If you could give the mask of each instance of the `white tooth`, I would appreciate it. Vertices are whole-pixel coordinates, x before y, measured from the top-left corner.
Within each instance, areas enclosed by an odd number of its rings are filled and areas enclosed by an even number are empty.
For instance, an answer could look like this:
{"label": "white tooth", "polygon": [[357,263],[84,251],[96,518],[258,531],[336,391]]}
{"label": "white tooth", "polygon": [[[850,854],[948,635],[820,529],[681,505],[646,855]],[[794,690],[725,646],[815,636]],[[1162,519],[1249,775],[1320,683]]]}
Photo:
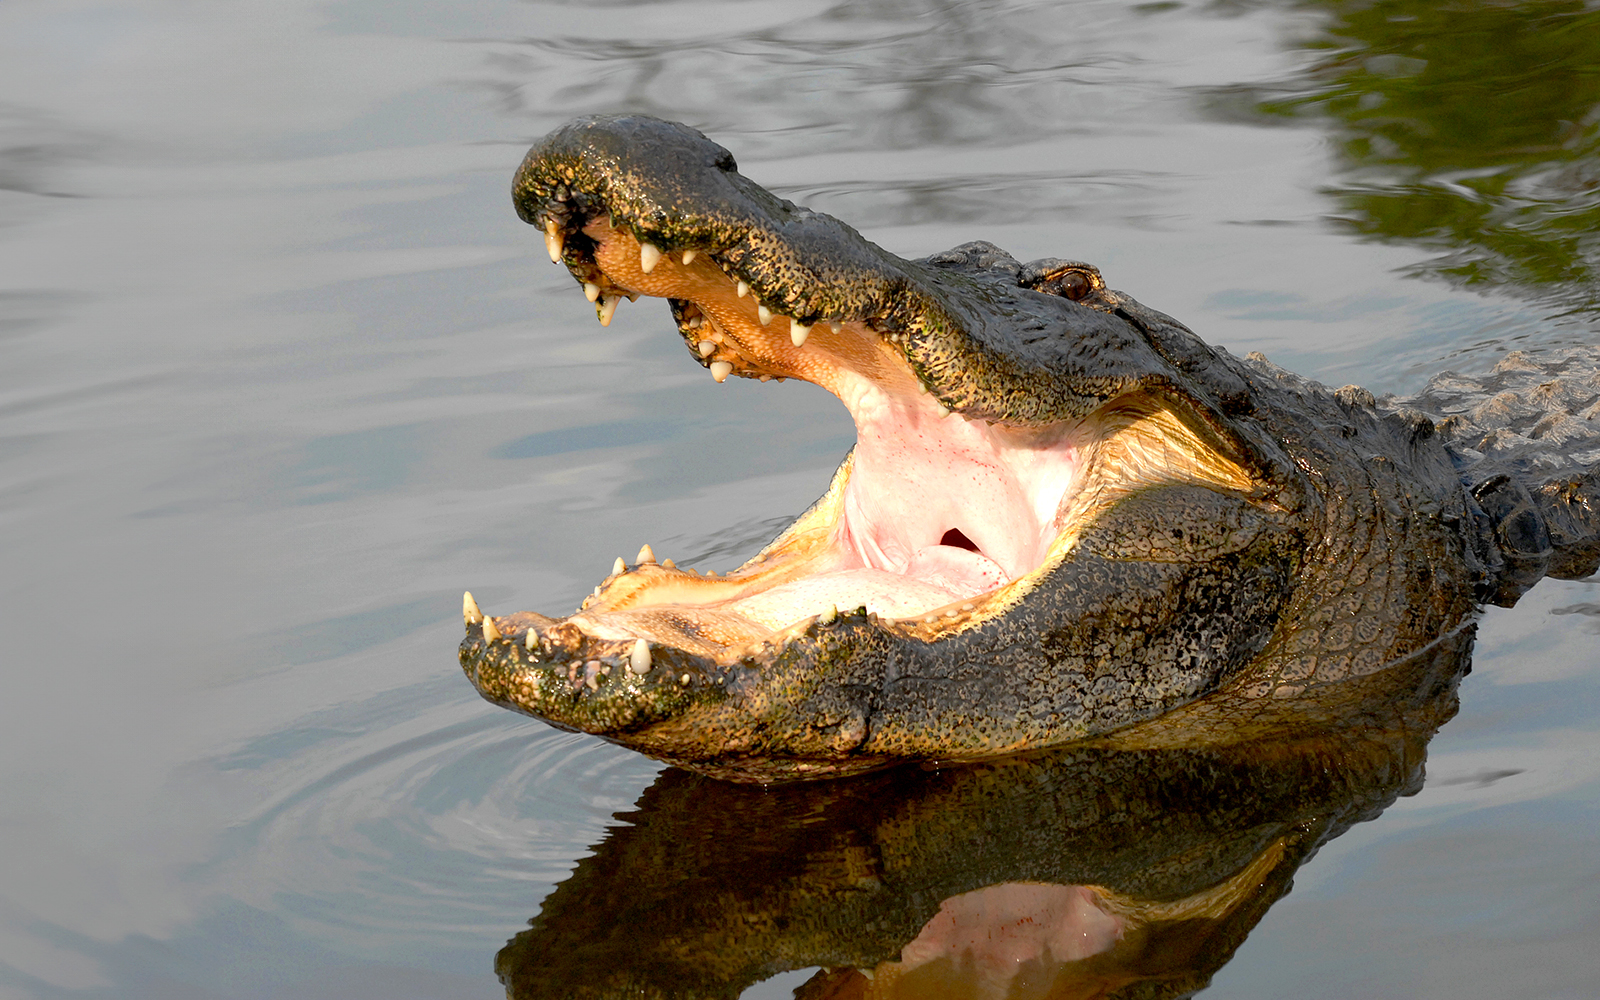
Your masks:
{"label": "white tooth", "polygon": [[837,618],[837,609],[836,605],[830,605],[818,618],[819,623],[824,624],[830,624]]}
{"label": "white tooth", "polygon": [[594,588],[592,596],[597,597],[600,595],[602,587],[598,585]]}
{"label": "white tooth", "polygon": [[840,333],[842,326],[841,322],[833,321],[829,321],[829,327],[834,334]]}
{"label": "white tooth", "polygon": [[618,556],[616,559],[612,569],[612,575],[615,576],[623,574],[627,571],[627,567],[622,557]]}
{"label": "white tooth", "polygon": [[547,250],[552,261],[558,263],[562,260],[562,254],[564,246],[564,238],[559,224],[553,220],[547,220],[545,228]]}
{"label": "white tooth", "polygon": [[494,642],[499,641],[502,637],[492,618],[486,616],[483,621],[482,631],[486,642]]}
{"label": "white tooth", "polygon": [[637,564],[653,564],[657,561],[650,545],[647,543],[640,548],[636,561]]}
{"label": "white tooth", "polygon": [[693,250],[685,250],[682,254],[681,261],[683,265],[687,266],[691,264],[697,255],[697,251]]}
{"label": "white tooth", "polygon": [[719,383],[723,382],[732,372],[734,366],[729,362],[723,361],[711,362],[710,369],[714,379]]}
{"label": "white tooth", "polygon": [[697,351],[702,358],[709,357],[716,349],[716,344],[710,340],[701,340],[697,346]]}
{"label": "white tooth", "polygon": [[465,624],[470,625],[479,624],[484,618],[470,592],[464,592],[463,603],[463,615]]}
{"label": "white tooth", "polygon": [[538,632],[533,628],[529,628],[526,634],[525,644],[525,648],[530,651],[535,651],[538,647]]}
{"label": "white tooth", "polygon": [[948,417],[951,412],[949,408],[941,404],[937,408],[939,417],[942,418]]}
{"label": "white tooth", "polygon": [[811,330],[811,326],[800,322],[796,320],[791,320],[790,327],[790,334],[793,345],[797,348],[803,346]]}
{"label": "white tooth", "polygon": [[602,297],[599,304],[598,317],[602,326],[608,327],[611,322],[620,301],[620,297]]}
{"label": "white tooth", "polygon": [[651,656],[648,642],[641,638],[636,641],[631,651],[629,659],[629,668],[631,672],[637,675],[647,674],[651,668]]}
{"label": "white tooth", "polygon": [[641,258],[640,265],[643,272],[648,274],[652,271],[662,256],[662,251],[657,247],[649,243],[641,243],[640,254]]}
{"label": "white tooth", "polygon": [[592,282],[585,282],[583,287],[586,299],[592,303],[598,299],[601,293],[601,289],[599,285]]}
{"label": "white tooth", "polygon": [[746,296],[749,292],[750,288],[749,284],[742,280],[738,280],[736,287],[736,296],[741,298]]}
{"label": "white tooth", "polygon": [[758,318],[761,325],[765,326],[770,324],[773,314],[765,305],[758,305]]}

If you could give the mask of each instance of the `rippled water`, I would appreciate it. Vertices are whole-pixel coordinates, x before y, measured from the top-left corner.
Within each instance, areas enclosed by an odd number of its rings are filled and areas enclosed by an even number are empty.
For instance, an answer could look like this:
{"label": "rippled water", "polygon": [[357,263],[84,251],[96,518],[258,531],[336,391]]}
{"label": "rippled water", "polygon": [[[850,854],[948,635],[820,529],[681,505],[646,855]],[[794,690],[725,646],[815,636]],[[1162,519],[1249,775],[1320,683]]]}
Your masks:
{"label": "rippled water", "polygon": [[[721,570],[735,564],[819,493],[853,433],[842,407],[809,385],[713,384],[676,343],[664,308],[626,304],[607,330],[509,207],[508,179],[529,142],[575,114],[634,109],[690,122],[735,151],[745,174],[910,256],[984,237],[1025,259],[1050,255],[1095,261],[1111,282],[1238,353],[1254,349],[1319,380],[1403,392],[1443,367],[1485,367],[1507,349],[1594,341],[1600,211],[1600,22],[1583,4],[830,2],[190,4],[56,0],[0,5],[0,574],[6,681],[0,704],[0,997],[475,997],[500,995],[494,956],[597,844],[603,861],[660,768],[641,757],[502,712],[478,700],[453,663],[463,587],[494,612],[573,607],[613,559],[641,544]],[[1460,712],[1432,743],[1423,789],[1324,847],[1216,977],[1216,996],[1574,997],[1600,995],[1600,589],[1546,581],[1514,610],[1487,613]],[[773,970],[749,996],[785,996],[813,972]]]}

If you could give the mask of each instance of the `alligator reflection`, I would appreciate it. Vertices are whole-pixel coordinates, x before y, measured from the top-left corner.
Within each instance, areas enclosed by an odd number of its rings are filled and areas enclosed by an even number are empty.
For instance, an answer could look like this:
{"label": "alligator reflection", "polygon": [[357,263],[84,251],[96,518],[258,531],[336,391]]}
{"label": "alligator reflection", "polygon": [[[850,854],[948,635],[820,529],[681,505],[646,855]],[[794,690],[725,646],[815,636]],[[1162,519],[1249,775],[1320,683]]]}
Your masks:
{"label": "alligator reflection", "polygon": [[511,997],[737,997],[745,987],[787,970],[824,967],[795,994],[799,997],[1179,997],[1200,989],[1229,958],[1317,847],[1421,786],[1425,744],[1456,709],[1455,685],[1468,666],[1472,635],[1464,630],[1407,662],[1328,693],[1323,706],[1337,716],[1360,704],[1362,717],[1336,730],[1279,729],[1231,747],[1155,747],[1103,742],[942,769],[908,767],[837,781],[763,789],[733,785],[675,770],[666,771],[589,857],[546,899],[539,915],[498,954],[496,968]]}

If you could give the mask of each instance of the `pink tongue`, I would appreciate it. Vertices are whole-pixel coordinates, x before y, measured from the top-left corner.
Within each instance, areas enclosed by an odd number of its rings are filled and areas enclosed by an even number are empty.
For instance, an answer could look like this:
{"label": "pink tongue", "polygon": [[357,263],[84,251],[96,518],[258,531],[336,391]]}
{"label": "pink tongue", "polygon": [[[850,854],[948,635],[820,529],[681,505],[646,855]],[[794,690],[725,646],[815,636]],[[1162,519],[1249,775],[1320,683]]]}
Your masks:
{"label": "pink tongue", "polygon": [[1007,581],[1004,572],[998,564],[977,552],[948,545],[934,545],[920,549],[913,555],[904,572],[906,576],[935,585],[960,597],[969,597],[995,588]]}

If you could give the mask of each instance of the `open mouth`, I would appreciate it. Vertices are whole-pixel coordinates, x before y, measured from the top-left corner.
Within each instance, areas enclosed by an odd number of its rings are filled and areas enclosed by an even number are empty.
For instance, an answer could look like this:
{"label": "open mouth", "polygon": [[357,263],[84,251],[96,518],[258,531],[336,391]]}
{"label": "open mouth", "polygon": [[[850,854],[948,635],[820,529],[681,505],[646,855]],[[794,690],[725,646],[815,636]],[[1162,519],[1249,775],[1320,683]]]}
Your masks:
{"label": "open mouth", "polygon": [[468,679],[491,702],[717,776],[763,781],[844,773],[896,758],[991,754],[1063,742],[1138,722],[1208,693],[1246,666],[1268,643],[1299,566],[1300,481],[1256,421],[1252,374],[1172,319],[1106,287],[1094,266],[1052,257],[1025,263],[979,241],[914,261],[883,251],[841,221],[782,200],[739,174],[729,152],[689,127],[642,116],[592,116],[559,127],[531,150],[512,184],[517,214],[543,232],[551,258],[567,267],[606,325],[623,299],[665,298],[688,352],[713,378],[806,379],[836,395],[854,418],[858,441],[820,500],[747,563],[722,576],[679,567],[643,546],[631,565],[622,558],[574,614],[560,619],[529,612],[486,618],[468,594],[459,660]]}
{"label": "open mouth", "polygon": [[[834,309],[791,273],[779,295],[762,296],[770,276],[751,266],[751,245],[711,246],[642,235],[603,197],[564,186],[524,217],[543,228],[551,257],[571,270],[607,325],[622,298],[667,298],[686,346],[714,378],[805,379],[842,400],[857,425],[857,444],[821,500],[748,563],[720,578],[657,560],[647,545],[631,566],[622,561],[566,623],[593,639],[666,647],[725,662],[853,610],[902,635],[933,642],[986,620],[1014,604],[1072,548],[1078,529],[1115,502],[1149,486],[1181,482],[1249,493],[1252,477],[1157,392],[1126,392],[1075,418],[1034,423],[993,421],[939,395],[936,359],[912,350],[920,331],[916,317],[867,315]],[[1104,290],[1099,275],[1088,265],[1067,264],[1035,279],[1035,286],[1075,300]]]}

